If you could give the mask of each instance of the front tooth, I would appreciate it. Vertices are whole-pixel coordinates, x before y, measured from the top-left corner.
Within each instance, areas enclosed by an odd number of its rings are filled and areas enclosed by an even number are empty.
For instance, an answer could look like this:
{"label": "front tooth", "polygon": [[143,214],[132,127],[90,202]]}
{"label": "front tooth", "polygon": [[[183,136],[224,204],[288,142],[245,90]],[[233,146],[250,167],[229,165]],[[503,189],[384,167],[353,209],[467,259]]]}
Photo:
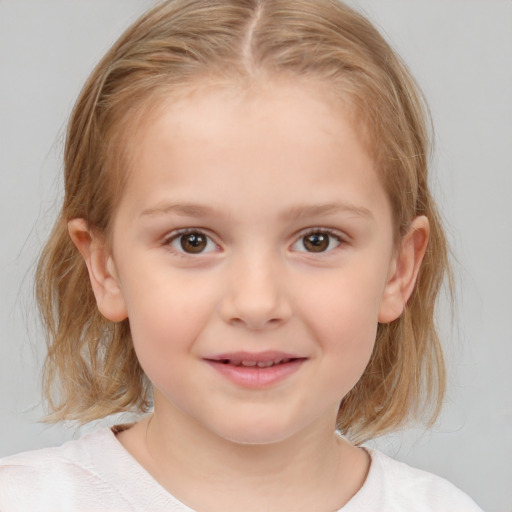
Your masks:
{"label": "front tooth", "polygon": [[255,361],[243,361],[240,363],[244,366],[253,367],[257,365],[257,362]]}
{"label": "front tooth", "polygon": [[277,359],[273,361],[273,364],[276,365],[280,364],[284,361],[281,359]]}
{"label": "front tooth", "polygon": [[268,361],[266,362],[259,362],[257,363],[258,367],[263,368],[269,367],[273,365],[274,363],[274,361]]}

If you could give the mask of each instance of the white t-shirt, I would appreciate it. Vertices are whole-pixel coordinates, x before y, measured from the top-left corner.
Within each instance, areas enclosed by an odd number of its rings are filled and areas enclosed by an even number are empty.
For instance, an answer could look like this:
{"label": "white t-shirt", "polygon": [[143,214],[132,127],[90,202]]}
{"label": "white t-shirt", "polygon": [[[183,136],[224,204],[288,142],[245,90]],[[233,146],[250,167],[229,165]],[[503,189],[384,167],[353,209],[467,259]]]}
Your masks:
{"label": "white t-shirt", "polygon": [[[43,449],[11,456],[0,460],[0,512],[194,512],[167,492],[123,447],[110,429],[106,428],[84,436],[79,440],[67,442],[60,447]],[[372,460],[368,476],[362,488],[339,512],[481,512],[480,508],[466,495],[444,479],[397,462],[376,450],[369,450]]]}

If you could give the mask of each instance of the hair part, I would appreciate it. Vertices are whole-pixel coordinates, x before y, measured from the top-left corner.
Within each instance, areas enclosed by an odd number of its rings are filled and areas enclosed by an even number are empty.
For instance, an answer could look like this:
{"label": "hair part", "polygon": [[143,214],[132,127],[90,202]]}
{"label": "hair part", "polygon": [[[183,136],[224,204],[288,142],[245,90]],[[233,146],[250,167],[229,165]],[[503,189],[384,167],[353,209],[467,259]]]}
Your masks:
{"label": "hair part", "polygon": [[36,294],[47,336],[48,352],[44,375],[44,388],[50,410],[49,421],[73,419],[84,423],[120,411],[146,411],[151,405],[151,390],[132,345],[128,320],[116,324],[105,319],[98,311],[84,261],[68,235],[66,222],[77,217],[85,219],[90,229],[107,237],[136,149],[128,143],[163,101],[194,88],[218,82],[253,88],[274,79],[322,83],[333,96],[351,104],[360,126],[360,132],[374,160],[392,205],[397,247],[415,216],[426,215],[430,223],[430,243],[415,288],[403,315],[393,323],[378,326],[376,345],[370,362],[360,381],[341,401],[337,427],[357,443],[385,433],[418,416],[430,403],[430,421],[434,421],[441,407],[445,384],[443,357],[434,321],[436,299],[445,276],[449,274],[446,239],[435,204],[428,187],[429,115],[420,91],[403,62],[366,18],[336,0],[170,0],[159,3],[130,27],[101,60],[83,87],[69,122],[65,151],[65,195],[62,209],[38,264],[36,280]]}

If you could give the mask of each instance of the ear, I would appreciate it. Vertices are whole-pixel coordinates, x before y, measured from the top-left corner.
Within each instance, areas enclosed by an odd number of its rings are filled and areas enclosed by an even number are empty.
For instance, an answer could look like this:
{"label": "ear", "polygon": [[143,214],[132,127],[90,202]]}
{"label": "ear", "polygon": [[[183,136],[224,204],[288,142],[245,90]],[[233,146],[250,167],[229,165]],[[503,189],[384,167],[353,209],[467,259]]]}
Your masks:
{"label": "ear", "polygon": [[88,270],[89,276],[99,311],[108,319],[115,322],[121,321],[127,318],[127,310],[117,274],[114,261],[111,254],[102,238],[93,234],[84,219],[79,218],[68,221],[68,230],[71,238],[84,259]]}
{"label": "ear", "polygon": [[398,318],[402,314],[413,291],[417,279],[421,264],[427,248],[429,235],[429,223],[427,217],[423,216],[418,216],[413,221],[408,231],[403,238],[398,251],[394,258],[390,267],[390,272],[379,311],[378,319],[379,323],[389,323]]}

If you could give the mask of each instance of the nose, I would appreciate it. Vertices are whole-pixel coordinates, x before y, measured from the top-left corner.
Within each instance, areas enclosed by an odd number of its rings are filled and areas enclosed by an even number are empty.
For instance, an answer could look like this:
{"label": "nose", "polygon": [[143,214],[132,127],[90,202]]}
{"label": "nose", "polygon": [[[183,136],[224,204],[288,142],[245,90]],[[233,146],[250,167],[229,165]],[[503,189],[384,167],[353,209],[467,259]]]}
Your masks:
{"label": "nose", "polygon": [[250,257],[242,257],[230,265],[229,275],[226,290],[221,306],[221,315],[224,321],[232,325],[244,327],[251,330],[261,330],[276,327],[287,322],[292,314],[292,309],[283,269],[275,258],[263,255],[257,255]]}

